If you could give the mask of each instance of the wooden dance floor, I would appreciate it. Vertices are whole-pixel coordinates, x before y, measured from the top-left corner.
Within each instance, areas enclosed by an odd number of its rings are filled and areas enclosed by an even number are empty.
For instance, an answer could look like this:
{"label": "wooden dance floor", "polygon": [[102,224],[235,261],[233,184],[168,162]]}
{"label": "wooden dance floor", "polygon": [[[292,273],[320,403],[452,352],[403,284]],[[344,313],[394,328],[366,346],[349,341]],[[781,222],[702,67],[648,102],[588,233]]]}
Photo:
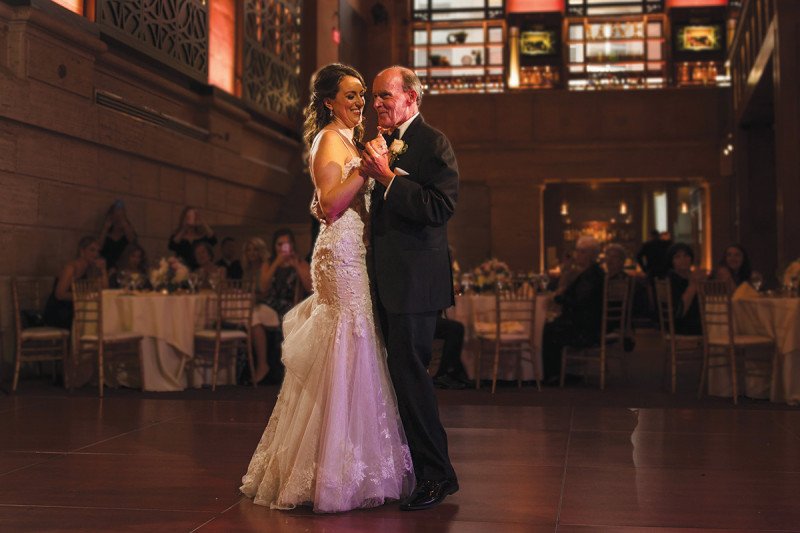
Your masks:
{"label": "wooden dance floor", "polygon": [[565,390],[504,387],[493,399],[487,391],[442,391],[441,416],[449,432],[451,454],[460,478],[461,491],[432,511],[401,513],[395,504],[333,516],[313,515],[307,508],[283,513],[254,505],[237,492],[238,483],[259,438],[277,392],[276,387],[228,388],[171,394],[145,394],[129,390],[112,391],[100,402],[89,388],[70,394],[42,382],[24,381],[17,396],[0,396],[0,532],[45,531],[358,532],[587,532],[680,531],[712,529],[747,531],[800,530],[800,410],[759,402],[745,402],[736,409],[723,399],[695,400],[690,387],[675,397],[657,390],[612,389],[602,393],[590,385],[577,385]]}

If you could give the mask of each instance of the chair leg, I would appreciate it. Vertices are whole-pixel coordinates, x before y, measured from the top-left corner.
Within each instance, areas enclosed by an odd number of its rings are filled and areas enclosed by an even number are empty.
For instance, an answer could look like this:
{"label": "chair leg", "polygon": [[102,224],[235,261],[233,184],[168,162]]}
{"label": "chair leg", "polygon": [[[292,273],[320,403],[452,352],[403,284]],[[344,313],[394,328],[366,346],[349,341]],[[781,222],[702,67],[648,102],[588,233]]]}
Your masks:
{"label": "chair leg", "polygon": [[221,344],[218,338],[215,344],[215,348],[213,360],[212,377],[212,392],[214,392],[216,388],[219,362],[219,357],[221,348]]}
{"label": "chair leg", "polygon": [[699,400],[702,396],[709,368],[709,360],[710,356],[708,347],[704,345],[703,350],[703,362],[698,390],[698,398]]}
{"label": "chair leg", "polygon": [[12,385],[12,392],[15,392],[17,388],[19,380],[19,376],[21,369],[22,356],[21,353],[21,347],[18,347],[16,356],[15,367]]}
{"label": "chair leg", "polygon": [[676,346],[673,340],[670,347],[671,355],[670,353],[671,373],[671,390],[672,394],[676,394],[677,369],[677,365]]}
{"label": "chair leg", "polygon": [[521,389],[522,385],[522,348],[520,348],[518,353],[517,362],[517,372],[518,380],[517,378],[518,385],[518,389]]}
{"label": "chair leg", "polygon": [[562,347],[561,357],[560,378],[559,383],[561,388],[563,388],[565,383],[567,352],[567,347]]}
{"label": "chair leg", "polygon": [[606,348],[603,344],[600,351],[600,390],[605,390],[606,366]]}
{"label": "chair leg", "polygon": [[729,351],[731,370],[732,390],[734,405],[738,405],[738,380],[736,368],[736,351],[734,347],[730,346],[728,351]]}
{"label": "chair leg", "polygon": [[249,330],[247,339],[246,346],[248,361],[252,384],[254,388],[257,388],[257,384],[255,381],[255,369],[253,356],[252,343],[252,337]]}
{"label": "chair leg", "polygon": [[104,347],[102,343],[99,343],[98,348],[98,377],[99,397],[103,399],[104,393]]}
{"label": "chair leg", "polygon": [[491,394],[493,395],[495,394],[497,378],[499,361],[500,351],[500,346],[499,341],[497,341],[495,347],[494,359],[493,364],[492,383],[492,387]]}
{"label": "chair leg", "polygon": [[474,364],[475,372],[475,386],[476,390],[480,390],[481,378],[481,361],[483,350],[483,341],[479,339],[478,344],[478,349],[476,357]]}

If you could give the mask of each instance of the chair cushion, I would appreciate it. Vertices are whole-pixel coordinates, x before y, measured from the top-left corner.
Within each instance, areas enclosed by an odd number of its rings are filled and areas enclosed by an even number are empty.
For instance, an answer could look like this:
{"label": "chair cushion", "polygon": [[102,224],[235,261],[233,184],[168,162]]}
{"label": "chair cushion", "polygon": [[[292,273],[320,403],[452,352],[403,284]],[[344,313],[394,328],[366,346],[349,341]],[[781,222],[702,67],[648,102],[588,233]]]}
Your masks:
{"label": "chair cushion", "polygon": [[[702,335],[687,335],[675,334],[674,338],[676,342],[698,342],[696,343],[702,342],[703,338]],[[664,337],[667,340],[671,340],[672,336],[667,332]]]}
{"label": "chair cushion", "polygon": [[[118,332],[120,333],[104,334],[103,339],[105,343],[112,343],[131,342],[142,339],[142,335],[134,332]],[[80,341],[85,342],[98,342],[98,336],[93,334],[88,334],[80,337]]]}
{"label": "chair cushion", "polygon": [[[239,340],[247,340],[247,333],[239,330],[220,330],[220,337],[222,341]],[[212,341],[216,339],[217,330],[211,329],[206,329],[202,330],[195,331],[195,338]]]}
{"label": "chair cushion", "polygon": [[[738,346],[768,345],[774,343],[774,339],[766,336],[754,335],[742,335],[736,334],[734,337],[734,344]],[[709,339],[709,344],[717,346],[722,345],[728,345],[728,340],[727,336],[722,336],[720,337],[713,337]]]}
{"label": "chair cushion", "polygon": [[[525,332],[525,325],[518,321],[502,321],[500,325],[501,332],[501,336],[505,338],[507,334],[520,334]],[[496,323],[492,322],[476,322],[474,325],[475,330],[478,335],[495,334],[496,328]]]}
{"label": "chair cushion", "polygon": [[48,340],[52,339],[56,340],[61,338],[68,337],[70,333],[69,330],[65,329],[50,327],[46,327],[33,327],[22,330],[21,337],[24,340]]}

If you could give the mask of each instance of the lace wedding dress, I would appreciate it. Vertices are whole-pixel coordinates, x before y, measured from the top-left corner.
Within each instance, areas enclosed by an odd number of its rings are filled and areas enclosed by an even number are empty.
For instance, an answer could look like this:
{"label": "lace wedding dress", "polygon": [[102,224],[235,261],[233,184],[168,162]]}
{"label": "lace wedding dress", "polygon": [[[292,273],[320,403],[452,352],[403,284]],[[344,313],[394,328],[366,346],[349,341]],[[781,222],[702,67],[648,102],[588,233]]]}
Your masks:
{"label": "lace wedding dress", "polygon": [[[411,458],[397,410],[395,394],[388,373],[385,348],[377,333],[366,267],[367,238],[370,183],[364,187],[338,219],[330,223],[324,223],[316,198],[312,205],[312,213],[321,219],[321,229],[313,251],[312,268],[313,295],[296,306],[285,316],[282,360],[287,371],[275,408],[243,478],[240,490],[257,504],[279,509],[291,509],[298,505],[313,505],[314,512],[337,512],[381,505],[388,500],[398,500],[408,495],[415,485]],[[354,157],[344,168],[342,180],[358,167],[360,160]],[[312,146],[312,155],[316,152],[320,134]]]}

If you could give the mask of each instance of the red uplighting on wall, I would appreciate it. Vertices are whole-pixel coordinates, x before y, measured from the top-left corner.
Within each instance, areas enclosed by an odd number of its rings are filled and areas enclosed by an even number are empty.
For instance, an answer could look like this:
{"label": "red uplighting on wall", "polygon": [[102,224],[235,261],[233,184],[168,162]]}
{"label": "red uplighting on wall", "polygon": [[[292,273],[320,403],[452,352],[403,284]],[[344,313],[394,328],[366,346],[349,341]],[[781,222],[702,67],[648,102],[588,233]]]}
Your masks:
{"label": "red uplighting on wall", "polygon": [[235,82],[234,75],[236,40],[235,0],[211,0],[209,7],[209,54],[208,77],[209,84],[216,86],[232,94],[235,94]]}
{"label": "red uplighting on wall", "polygon": [[720,6],[724,6],[728,5],[728,0],[667,0],[666,4],[668,8],[702,7]]}
{"label": "red uplighting on wall", "polygon": [[84,15],[84,0],[53,0],[53,2],[60,5],[65,8],[78,14]]}
{"label": "red uplighting on wall", "polygon": [[507,0],[506,4],[507,12],[510,13],[547,12],[563,12],[565,8],[565,0]]}

